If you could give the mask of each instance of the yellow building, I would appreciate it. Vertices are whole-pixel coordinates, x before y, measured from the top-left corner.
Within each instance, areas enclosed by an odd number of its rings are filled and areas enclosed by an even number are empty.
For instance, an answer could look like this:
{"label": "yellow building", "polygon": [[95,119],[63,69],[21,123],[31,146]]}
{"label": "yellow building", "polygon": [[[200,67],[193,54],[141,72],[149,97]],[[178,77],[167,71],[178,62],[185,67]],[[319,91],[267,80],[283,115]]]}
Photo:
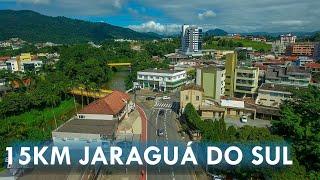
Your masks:
{"label": "yellow building", "polygon": [[183,111],[187,104],[190,103],[194,106],[196,110],[200,110],[199,109],[202,103],[203,94],[203,90],[200,86],[193,84],[188,84],[181,88],[180,95],[180,107],[182,111]]}
{"label": "yellow building", "polygon": [[234,91],[235,87],[234,88],[235,76],[235,72],[237,64],[237,54],[235,53],[230,53],[226,55],[225,70],[226,70],[225,75],[226,75],[225,82],[225,95],[231,97],[235,96],[234,95]]}
{"label": "yellow building", "polygon": [[221,96],[224,96],[225,90],[225,69],[224,67],[214,66],[208,66],[210,67],[206,67],[197,69],[196,80],[196,84],[201,86],[203,88],[205,97],[214,99],[219,100]]}
{"label": "yellow building", "polygon": [[234,91],[236,96],[239,97],[247,96],[248,97],[255,97],[253,96],[257,94],[258,87],[259,73],[259,68],[255,67],[237,67],[235,73],[235,89]]}
{"label": "yellow building", "polygon": [[20,56],[19,60],[22,61],[31,61],[31,54],[29,53],[22,53]]}

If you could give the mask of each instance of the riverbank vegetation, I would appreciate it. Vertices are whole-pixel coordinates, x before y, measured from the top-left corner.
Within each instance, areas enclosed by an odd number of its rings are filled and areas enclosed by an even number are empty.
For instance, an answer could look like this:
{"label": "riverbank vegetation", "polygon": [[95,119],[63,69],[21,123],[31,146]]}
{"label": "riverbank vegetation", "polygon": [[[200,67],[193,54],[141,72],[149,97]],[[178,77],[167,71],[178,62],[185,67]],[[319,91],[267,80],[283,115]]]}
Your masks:
{"label": "riverbank vegetation", "polygon": [[[124,42],[105,41],[101,44],[101,48],[97,48],[87,44],[79,44],[40,49],[38,49],[31,45],[19,50],[13,50],[9,52],[2,51],[3,55],[16,56],[23,52],[29,52],[33,54],[41,52],[56,52],[60,54],[60,60],[55,64],[46,64],[37,72],[17,72],[13,73],[5,70],[0,70],[0,79],[6,79],[11,90],[0,99],[0,117],[2,120],[0,132],[1,136],[0,153],[3,161],[5,147],[10,143],[19,140],[50,140],[51,136],[51,131],[71,116],[75,111],[77,104],[73,102],[73,98],[69,93],[71,89],[80,87],[90,90],[94,90],[107,87],[108,82],[112,79],[112,69],[108,67],[107,63],[114,62],[128,62],[132,63],[132,70],[125,80],[128,89],[132,85],[132,81],[135,81],[137,71],[149,68],[168,68],[168,62],[164,61],[156,61],[152,60],[152,56],[161,56],[165,53],[171,53],[176,47],[177,42],[158,41],[160,42],[140,42],[134,45],[142,46],[140,50],[133,50],[132,43]],[[0,160],[0,165],[4,162]]]}
{"label": "riverbank vegetation", "polygon": [[50,139],[52,130],[53,130],[73,116],[76,111],[78,105],[74,103],[73,99],[67,99],[63,101],[56,107],[49,107],[42,109],[34,109],[19,115],[15,115],[8,117],[1,118],[0,135],[0,164],[4,163],[3,161],[5,157],[5,148],[12,143],[19,141],[46,141]]}

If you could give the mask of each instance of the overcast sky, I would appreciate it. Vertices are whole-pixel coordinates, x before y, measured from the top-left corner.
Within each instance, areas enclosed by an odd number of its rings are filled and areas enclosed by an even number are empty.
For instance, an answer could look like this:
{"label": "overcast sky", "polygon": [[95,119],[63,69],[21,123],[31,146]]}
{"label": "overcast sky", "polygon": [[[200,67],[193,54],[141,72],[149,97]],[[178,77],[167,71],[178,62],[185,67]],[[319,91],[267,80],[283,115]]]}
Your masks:
{"label": "overcast sky", "polygon": [[150,32],[165,33],[169,34],[179,32],[181,24],[194,24],[202,26],[205,30],[219,28],[226,30],[228,32],[256,32],[260,31],[269,32],[315,31],[320,30],[320,0],[137,0],[133,1],[127,0],[0,0],[0,9],[14,9],[16,10],[27,9],[36,11],[46,15],[57,16],[64,16],[92,21],[105,22],[115,25],[126,27],[139,31]]}

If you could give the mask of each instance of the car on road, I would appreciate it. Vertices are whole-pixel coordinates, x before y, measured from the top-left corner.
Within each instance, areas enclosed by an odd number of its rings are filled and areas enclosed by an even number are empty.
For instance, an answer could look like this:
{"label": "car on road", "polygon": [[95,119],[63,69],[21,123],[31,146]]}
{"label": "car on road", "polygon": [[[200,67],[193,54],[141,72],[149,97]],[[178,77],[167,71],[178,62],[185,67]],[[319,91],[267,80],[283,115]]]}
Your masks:
{"label": "car on road", "polygon": [[243,123],[247,123],[248,121],[248,117],[246,115],[242,115],[240,118],[240,121]]}
{"label": "car on road", "polygon": [[170,100],[172,98],[168,96],[163,96],[162,99],[165,100]]}
{"label": "car on road", "polygon": [[155,100],[156,98],[152,96],[150,96],[145,99],[147,100]]}
{"label": "car on road", "polygon": [[164,130],[162,129],[157,129],[157,135],[159,136],[163,136],[164,134]]}
{"label": "car on road", "polygon": [[165,113],[166,112],[162,109],[160,109],[158,114],[161,116],[163,116]]}

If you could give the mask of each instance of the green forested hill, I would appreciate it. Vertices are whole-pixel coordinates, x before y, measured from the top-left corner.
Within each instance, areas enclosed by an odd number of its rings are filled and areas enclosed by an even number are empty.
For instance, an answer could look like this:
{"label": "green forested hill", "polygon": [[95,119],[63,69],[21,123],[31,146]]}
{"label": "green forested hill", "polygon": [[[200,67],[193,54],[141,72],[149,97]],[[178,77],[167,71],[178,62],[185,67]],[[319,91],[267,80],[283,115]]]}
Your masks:
{"label": "green forested hill", "polygon": [[106,39],[119,38],[142,39],[150,39],[157,38],[159,37],[151,34],[136,32],[130,29],[111,25],[106,23],[97,23],[79,20],[72,19],[64,17],[53,17],[47,16],[28,10],[17,11],[9,10],[0,10],[0,40],[5,40],[14,37],[18,37],[24,40],[32,42],[46,42],[48,41],[56,43],[76,43],[90,41],[100,42]]}

